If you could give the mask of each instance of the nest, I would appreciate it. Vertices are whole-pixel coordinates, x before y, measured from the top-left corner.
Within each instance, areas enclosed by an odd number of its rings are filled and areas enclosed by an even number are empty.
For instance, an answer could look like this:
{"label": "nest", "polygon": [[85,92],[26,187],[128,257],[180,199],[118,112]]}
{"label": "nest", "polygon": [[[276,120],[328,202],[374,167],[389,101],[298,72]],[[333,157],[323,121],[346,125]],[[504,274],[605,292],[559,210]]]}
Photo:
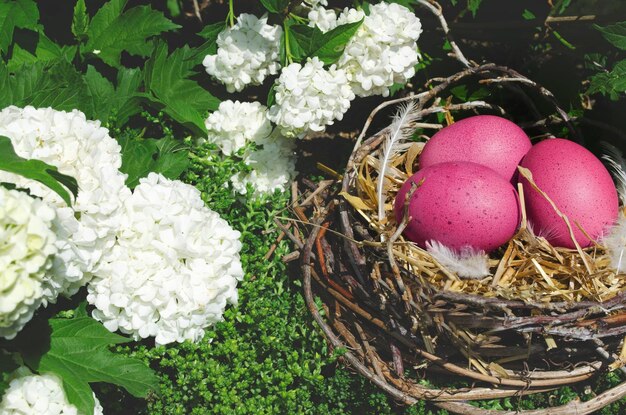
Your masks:
{"label": "nest", "polygon": [[[545,239],[534,235],[523,218],[520,230],[508,244],[489,256],[490,275],[481,279],[462,279],[428,252],[404,240],[401,233],[406,223],[396,223],[391,209],[396,191],[414,171],[423,143],[408,143],[391,161],[386,178],[385,214],[380,219],[375,209],[378,204],[375,188],[381,168],[378,155],[389,128],[385,128],[364,141],[359,138],[340,184],[334,191],[330,181],[309,189],[296,212],[301,221],[314,225],[302,230],[306,240],[300,244],[305,297],[310,310],[332,347],[346,349],[344,361],[399,401],[408,404],[424,398],[443,408],[459,414],[492,414],[465,401],[526,395],[571,385],[612,370],[625,371],[626,353],[626,295],[624,291],[626,277],[611,269],[608,254],[601,245],[571,250],[552,247]],[[503,108],[479,100],[455,103],[447,96],[449,89],[460,81],[476,80],[482,85],[511,91],[529,106],[528,112],[536,119],[525,124],[533,130],[554,122],[568,127],[574,136],[576,131],[549,91],[509,68],[488,64],[468,68],[447,78],[433,80],[427,92],[388,102],[384,106],[410,100],[417,104],[420,120],[415,125],[419,134],[427,139],[429,132],[443,127],[441,120],[451,122],[454,117],[488,112],[508,116]],[[585,402],[576,400],[557,408],[509,413],[548,414],[588,414],[626,395],[626,382]],[[430,382],[442,373],[466,380],[463,387],[436,387]],[[532,90],[553,112],[543,119],[538,108],[520,86]],[[367,121],[362,137],[371,122],[374,112]]]}

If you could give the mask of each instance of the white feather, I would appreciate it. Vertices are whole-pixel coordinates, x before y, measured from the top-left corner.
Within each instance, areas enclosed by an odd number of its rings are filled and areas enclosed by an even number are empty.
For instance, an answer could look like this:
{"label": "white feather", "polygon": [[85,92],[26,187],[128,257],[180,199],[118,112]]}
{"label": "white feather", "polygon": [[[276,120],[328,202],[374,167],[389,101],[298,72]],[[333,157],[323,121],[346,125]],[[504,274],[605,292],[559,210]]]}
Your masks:
{"label": "white feather", "polygon": [[620,273],[626,273],[626,217],[623,208],[616,223],[606,235],[602,237],[601,242],[606,248],[610,255],[612,267]]}
{"label": "white feather", "polygon": [[477,251],[469,247],[464,248],[458,253],[442,244],[436,241],[428,241],[426,244],[427,250],[440,264],[450,271],[462,278],[479,279],[490,275],[489,266],[489,257],[482,251]]}
{"label": "white feather", "polygon": [[382,153],[380,159],[380,173],[377,185],[378,209],[378,217],[380,221],[383,218],[386,195],[384,184],[389,161],[399,150],[400,143],[411,135],[414,130],[414,122],[419,119],[419,115],[417,111],[417,106],[414,101],[411,101],[399,108],[398,112],[394,115],[393,120],[390,126],[390,131],[385,141],[382,146]]}
{"label": "white feather", "polygon": [[626,160],[624,157],[622,152],[618,148],[607,142],[601,142],[604,154],[601,157],[606,163],[612,172],[617,184],[617,190],[623,206],[626,205]]}

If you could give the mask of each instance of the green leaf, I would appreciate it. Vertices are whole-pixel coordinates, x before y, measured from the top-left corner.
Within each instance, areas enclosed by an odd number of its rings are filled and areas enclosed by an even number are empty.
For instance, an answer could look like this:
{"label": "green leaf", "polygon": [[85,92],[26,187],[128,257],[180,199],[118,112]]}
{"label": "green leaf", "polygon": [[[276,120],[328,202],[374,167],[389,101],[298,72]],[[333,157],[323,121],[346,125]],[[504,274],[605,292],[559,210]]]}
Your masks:
{"label": "green leaf", "polygon": [[144,77],[146,92],[151,104],[162,108],[173,119],[199,133],[206,134],[206,129],[204,122],[208,111],[213,111],[217,109],[220,101],[203,88],[195,81],[188,79],[193,73],[191,70],[194,65],[194,51],[187,46],[178,49],[168,56],[168,49],[166,43],[158,43],[152,55],[145,65]]}
{"label": "green leaf", "polygon": [[67,190],[68,188],[76,198],[78,187],[76,180],[69,176],[59,173],[56,167],[35,159],[29,160],[19,157],[15,152],[10,139],[4,136],[0,136],[0,166],[0,170],[20,175],[29,179],[35,180],[48,187],[55,192],[65,201],[68,206],[71,206],[71,198]]}
{"label": "green leaf", "polygon": [[467,3],[467,7],[470,12],[471,12],[473,17],[476,17],[477,12],[482,2],[482,0],[468,0]]}
{"label": "green leaf", "polygon": [[33,0],[0,0],[0,52],[7,52],[12,41],[15,27],[36,30],[39,17],[39,11],[36,4]]}
{"label": "green leaf", "polygon": [[132,116],[141,111],[139,95],[139,88],[141,84],[141,74],[139,69],[122,68],[118,71],[117,88],[107,79],[98,72],[93,66],[89,65],[84,78],[91,97],[92,112],[93,117],[106,122],[112,119],[117,127],[122,127],[128,120]]}
{"label": "green leaf", "polygon": [[286,10],[289,5],[290,0],[260,0],[263,5],[269,12],[274,13],[281,13],[285,10]]}
{"label": "green leaf", "polygon": [[626,50],[626,21],[621,22],[603,27],[596,25],[593,27],[600,31],[605,38],[607,40],[612,44],[622,50]]}
{"label": "green leaf", "polygon": [[71,29],[76,39],[80,40],[84,39],[88,29],[89,25],[89,18],[84,0],[77,0],[76,4],[74,8],[74,12],[72,22]]}
{"label": "green leaf", "polygon": [[19,366],[12,355],[0,349],[0,398],[4,395],[5,390],[9,387],[11,373],[16,370]]}
{"label": "green leaf", "polygon": [[275,84],[276,83],[273,83],[270,88],[268,92],[267,101],[266,105],[268,108],[275,104],[276,99]]}
{"label": "green leaf", "polygon": [[13,71],[9,71],[7,67],[0,62],[0,105],[4,107],[10,105],[22,106],[31,105],[37,107],[52,107],[58,110],[65,110],[70,111],[76,108],[88,112],[90,107],[87,89],[82,77],[71,64],[65,61],[53,62],[38,62],[25,64]]}
{"label": "green leaf", "polygon": [[[148,39],[161,33],[181,27],[168,19],[159,11],[154,10],[149,6],[140,6],[132,8],[122,14],[119,14],[126,2],[117,0],[112,8],[104,10],[108,5],[104,6],[94,17],[93,21],[87,32],[88,40],[85,46],[85,50],[92,52],[109,65],[116,67],[120,66],[121,51],[126,51],[131,54],[145,57],[149,56],[151,48]],[[103,16],[97,19],[102,11]]]}
{"label": "green leaf", "polygon": [[189,160],[186,149],[173,139],[167,138],[159,140],[151,139],[134,139],[128,137],[119,139],[122,150],[122,166],[120,170],[128,175],[126,184],[129,188],[133,188],[139,183],[139,179],[145,177],[151,172],[161,173],[166,177],[170,179],[177,179],[189,165]]}
{"label": "green leaf", "polygon": [[93,393],[88,383],[105,382],[121,386],[135,397],[145,397],[151,392],[158,391],[158,378],[153,371],[140,360],[121,356],[108,350],[110,345],[127,343],[132,340],[110,332],[90,317],[79,316],[72,319],[54,318],[49,320],[50,337],[48,346],[25,355],[25,361],[32,369],[42,373],[50,372],[59,376],[63,381],[63,385],[69,402],[78,408],[79,413],[93,414],[94,404]]}
{"label": "green leaf", "polygon": [[360,21],[339,26],[328,32],[324,33],[318,28],[299,24],[290,26],[289,29],[294,45],[290,44],[291,52],[297,60],[301,60],[307,57],[311,57],[316,56],[326,64],[331,64],[337,61],[343,52],[347,44],[359,28],[363,21]]}
{"label": "green leaf", "polygon": [[626,58],[616,64],[612,70],[608,73],[604,72],[594,75],[590,80],[590,86],[587,92],[588,94],[599,93],[609,96],[610,99],[615,100],[619,99],[626,91]]}
{"label": "green leaf", "polygon": [[226,26],[224,22],[218,22],[216,23],[207,25],[197,34],[206,40],[201,46],[197,48],[197,55],[203,57],[207,55],[214,55],[217,51],[217,40],[219,33],[225,30]]}
{"label": "green leaf", "polygon": [[527,9],[524,9],[522,16],[525,20],[532,20],[536,18],[535,14],[531,11]]}
{"label": "green leaf", "polygon": [[62,47],[55,43],[44,34],[43,31],[37,33],[31,32],[31,41],[34,44],[30,46],[26,45],[23,47],[22,43],[19,39],[13,44],[13,48],[10,59],[7,65],[8,69],[12,71],[19,69],[19,67],[25,64],[46,63],[52,64],[62,60],[71,62],[77,50],[77,46],[68,46]]}

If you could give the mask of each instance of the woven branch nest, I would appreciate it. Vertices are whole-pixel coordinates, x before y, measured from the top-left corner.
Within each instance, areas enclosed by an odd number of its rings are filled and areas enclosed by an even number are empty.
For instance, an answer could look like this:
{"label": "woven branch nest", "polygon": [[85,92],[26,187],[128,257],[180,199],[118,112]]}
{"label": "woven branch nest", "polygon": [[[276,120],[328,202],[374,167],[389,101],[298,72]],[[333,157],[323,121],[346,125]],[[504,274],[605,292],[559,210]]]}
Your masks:
{"label": "woven branch nest", "polygon": [[[378,153],[389,129],[385,128],[357,145],[349,158],[339,193],[319,188],[306,197],[307,203],[297,212],[302,220],[305,207],[315,206],[307,215],[312,226],[301,251],[305,296],[310,310],[332,346],[348,349],[344,357],[350,365],[399,401],[410,404],[419,399],[431,400],[438,406],[459,414],[487,414],[503,412],[483,410],[464,402],[469,400],[501,398],[547,391],[586,380],[600,373],[624,369],[626,324],[626,275],[618,275],[610,266],[610,261],[603,247],[597,244],[591,248],[570,250],[552,247],[544,238],[533,235],[523,220],[520,230],[508,244],[490,255],[490,275],[480,280],[462,278],[443,266],[427,251],[403,240],[392,211],[393,200],[400,186],[415,171],[417,158],[423,145],[417,142],[406,146],[392,161],[387,176],[387,198],[384,218],[377,218],[375,187],[379,172]],[[417,104],[421,118],[417,125],[419,133],[427,139],[430,130],[443,127],[434,116],[443,113],[446,121],[476,113],[493,113],[508,116],[504,108],[481,101],[453,103],[449,95],[450,87],[461,81],[477,80],[483,86],[514,92],[537,120],[527,123],[533,129],[546,127],[546,119],[566,126],[575,138],[576,130],[551,93],[531,80],[508,68],[488,64],[469,68],[447,78],[433,79],[427,92],[388,103],[411,99]],[[543,414],[588,414],[626,395],[625,383],[586,402],[574,401],[561,407],[512,413]],[[424,386],[418,379],[431,379],[439,373],[462,377],[471,385],[463,388],[437,388]],[[543,118],[534,102],[540,96],[552,113]],[[315,296],[322,301],[322,312],[315,302]]]}

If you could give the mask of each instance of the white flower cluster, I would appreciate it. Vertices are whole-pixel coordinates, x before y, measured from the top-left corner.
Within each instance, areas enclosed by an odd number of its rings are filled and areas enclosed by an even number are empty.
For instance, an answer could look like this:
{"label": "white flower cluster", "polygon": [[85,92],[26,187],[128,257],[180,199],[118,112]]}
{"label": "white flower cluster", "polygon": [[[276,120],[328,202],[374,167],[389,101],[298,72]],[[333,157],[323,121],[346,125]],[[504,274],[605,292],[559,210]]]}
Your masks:
{"label": "white flower cluster", "polygon": [[72,295],[89,280],[103,254],[112,247],[119,224],[119,211],[124,199],[130,195],[130,191],[124,184],[126,176],[119,171],[121,164],[121,149],[116,140],[110,137],[106,128],[102,128],[99,121],[88,121],[82,112],[75,110],[71,112],[57,111],[50,108],[36,109],[30,106],[22,108],[11,106],[0,111],[0,134],[9,137],[17,154],[23,158],[40,160],[57,167],[59,172],[74,177],[78,184],[78,195],[72,207],[68,207],[58,194],[38,182],[10,173],[0,172],[0,181],[13,183],[20,187],[29,189],[31,193],[56,207],[59,223],[58,238],[67,242],[61,247],[50,272],[57,276],[56,280],[64,284],[56,288],[58,293]]}
{"label": "white flower cluster", "polygon": [[237,19],[237,23],[232,27],[218,34],[217,43],[218,47],[216,55],[207,55],[203,61],[207,73],[213,76],[226,85],[228,92],[240,91],[248,84],[260,85],[268,75],[276,74],[280,68],[279,60],[280,52],[280,41],[282,34],[281,26],[267,24],[267,17],[258,18],[252,14],[241,13]]}
{"label": "white flower cluster", "polygon": [[57,293],[50,289],[50,279],[55,277],[47,273],[52,267],[53,257],[57,252],[57,238],[53,229],[56,216],[54,209],[41,200],[33,198],[23,192],[0,187],[0,255],[0,324],[0,337],[13,338],[32,317],[35,311],[44,301],[56,298],[45,298]]}
{"label": "white flower cluster", "polygon": [[206,127],[208,131],[208,141],[215,144],[219,147],[223,154],[230,155],[245,147],[249,142],[260,144],[267,139],[272,131],[272,126],[266,116],[267,108],[258,102],[243,102],[226,100],[220,103],[218,110],[211,113],[205,122]]}
{"label": "white flower cluster", "polygon": [[[93,316],[105,322],[107,328],[133,334],[135,338],[156,336],[158,345],[188,339],[196,341],[201,338],[205,327],[221,319],[226,303],[237,302],[236,284],[243,276],[239,254],[239,234],[215,213],[205,207],[196,189],[179,181],[171,181],[153,173],[132,192],[125,185],[126,176],[119,171],[121,164],[120,146],[98,122],[90,121],[79,111],[66,112],[44,109],[8,107],[0,112],[0,134],[10,138],[17,154],[24,158],[41,160],[57,167],[60,172],[77,178],[78,194],[72,207],[68,207],[58,195],[40,183],[0,171],[0,181],[14,183],[44,200],[33,199],[25,193],[0,188],[0,277],[0,336],[11,338],[30,320],[38,307],[55,301],[59,294],[70,296],[94,277],[88,288],[90,301],[98,307]],[[262,115],[260,123],[270,130],[269,121]]]}
{"label": "white flower cluster", "polygon": [[[287,184],[296,176],[294,151],[295,143],[291,140],[287,139],[272,131],[272,127],[267,115],[267,108],[258,102],[223,101],[216,112],[211,113],[205,123],[208,130],[208,141],[217,144],[223,154],[229,156],[241,149],[247,148],[243,155],[243,161],[253,170],[249,172],[241,172],[231,176],[231,182],[235,190],[241,194],[246,194],[248,183],[255,189],[253,197],[258,197],[264,194],[272,193],[276,190],[285,191]],[[255,143],[252,149],[249,143]]]}
{"label": "white flower cluster", "polygon": [[323,62],[316,57],[307,59],[306,64],[293,63],[283,69],[276,85],[275,92],[276,104],[271,106],[268,113],[268,118],[277,125],[283,135],[290,137],[305,135],[308,131],[323,131],[327,125],[333,124],[336,119],[341,121],[344,113],[350,108],[350,101],[354,98],[354,94],[348,82],[345,70],[337,69],[334,64],[325,70]]}
{"label": "white flower cluster", "polygon": [[383,2],[370,6],[370,14],[366,16],[362,11],[346,8],[337,18],[332,10],[327,10],[319,7],[312,10],[309,14],[310,23],[325,32],[344,24],[356,22],[363,19],[363,23],[347,45],[337,64],[338,68],[345,70],[352,88],[357,96],[364,97],[374,95],[389,96],[389,88],[395,83],[404,83],[414,75],[419,56],[416,43],[422,31],[420,19],[407,8],[399,4]]}
{"label": "white flower cluster", "polygon": [[100,272],[88,286],[88,301],[96,307],[92,315],[112,331],[118,330],[131,335],[136,339],[154,336],[157,345],[186,340],[198,341],[204,334],[204,328],[220,320],[227,303],[237,303],[236,284],[244,277],[239,255],[241,244],[238,233],[214,212],[205,206],[197,189],[181,182],[169,180],[152,172],[147,178],[142,179],[124,206],[121,229],[112,252]]}
{"label": "white flower cluster", "polygon": [[[52,374],[48,374],[38,375],[30,373],[26,368],[21,368],[17,370],[17,377],[11,381],[0,403],[0,414],[5,415],[78,415],[78,411],[76,407],[68,402],[67,398],[63,389],[62,382],[58,377]],[[103,409],[94,393],[95,404],[94,415],[103,415]]]}
{"label": "white flower cluster", "polygon": [[295,147],[295,142],[279,135],[275,134],[264,142],[263,146],[254,150],[247,151],[244,157],[244,162],[253,169],[248,173],[240,172],[230,178],[234,189],[241,194],[247,194],[247,185],[250,184],[254,189],[254,197],[258,197],[264,194],[270,194],[277,190],[283,192],[287,190],[287,185],[292,181],[296,174],[294,153]]}

